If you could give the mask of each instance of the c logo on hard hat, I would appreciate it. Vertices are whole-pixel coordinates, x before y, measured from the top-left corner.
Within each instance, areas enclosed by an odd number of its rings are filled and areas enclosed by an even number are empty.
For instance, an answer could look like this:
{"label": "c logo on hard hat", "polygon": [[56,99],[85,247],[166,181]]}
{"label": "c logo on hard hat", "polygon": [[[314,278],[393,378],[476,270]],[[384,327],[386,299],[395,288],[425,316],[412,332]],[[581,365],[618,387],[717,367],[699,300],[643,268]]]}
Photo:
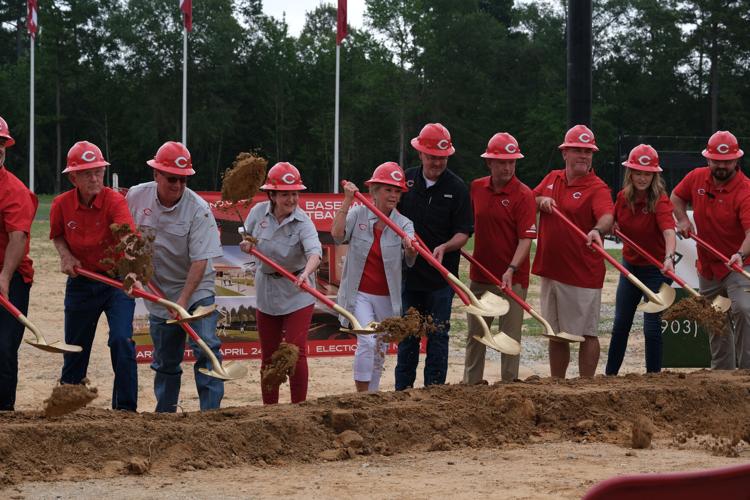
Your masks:
{"label": "c logo on hard hat", "polygon": [[285,183],[290,185],[295,183],[295,177],[293,173],[285,173],[281,178],[281,180]]}
{"label": "c logo on hard hat", "polygon": [[580,142],[585,143],[589,143],[592,139],[590,134],[583,132],[585,133],[580,134],[578,138]]}
{"label": "c logo on hard hat", "polygon": [[401,172],[396,170],[395,170],[390,173],[390,177],[395,180],[395,181],[400,182],[403,180],[403,176]]}
{"label": "c logo on hard hat", "polygon": [[96,160],[96,156],[95,152],[88,150],[90,151],[86,151],[81,155],[81,159],[85,161],[86,162],[92,162]]}
{"label": "c logo on hard hat", "polygon": [[512,143],[508,143],[505,147],[505,151],[508,153],[512,154],[517,152],[517,147],[516,145]]}
{"label": "c logo on hard hat", "polygon": [[174,161],[174,163],[177,167],[182,168],[186,168],[188,164],[188,160],[187,158],[183,156],[178,156]]}
{"label": "c logo on hard hat", "polygon": [[651,160],[651,158],[650,157],[646,155],[643,155],[638,158],[638,161],[641,165],[646,166],[650,164]]}
{"label": "c logo on hard hat", "polygon": [[582,193],[580,192],[574,192],[572,196],[575,199],[580,199],[582,195]]}
{"label": "c logo on hard hat", "polygon": [[447,139],[443,139],[439,141],[438,140],[437,147],[438,149],[445,150],[449,148],[450,147],[450,143]]}
{"label": "c logo on hard hat", "polygon": [[722,153],[720,154],[725,154],[729,152],[730,148],[727,144],[721,143],[723,144],[719,144],[716,148],[717,152]]}

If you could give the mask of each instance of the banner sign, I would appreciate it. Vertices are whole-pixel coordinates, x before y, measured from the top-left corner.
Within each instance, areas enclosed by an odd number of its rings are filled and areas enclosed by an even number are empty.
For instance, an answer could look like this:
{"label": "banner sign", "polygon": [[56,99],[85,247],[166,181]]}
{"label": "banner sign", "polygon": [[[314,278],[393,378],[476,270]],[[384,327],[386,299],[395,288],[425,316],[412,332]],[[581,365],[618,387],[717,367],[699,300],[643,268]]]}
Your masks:
{"label": "banner sign", "polygon": [[[256,293],[254,285],[255,262],[253,257],[240,251],[239,246],[241,239],[238,229],[242,224],[250,209],[248,204],[240,202],[236,204],[221,202],[219,192],[198,192],[210,203],[220,231],[223,256],[212,261],[216,274],[215,286],[217,310],[219,314],[217,333],[222,343],[221,351],[225,359],[260,359],[261,352],[255,317],[256,307]],[[316,194],[300,193],[299,205],[310,217],[318,230],[319,238],[323,246],[323,258],[317,274],[317,288],[335,301],[348,245],[336,245],[330,234],[333,218],[342,204],[344,194]],[[339,331],[340,324],[336,312],[317,302],[308,334],[307,357],[334,356],[352,356],[356,350],[356,336]],[[153,347],[149,331],[149,316],[142,299],[137,299],[134,317],[134,333],[137,361],[141,363],[152,362]],[[195,357],[191,349],[186,344],[185,361],[194,361]],[[269,199],[264,192],[254,197],[252,205]],[[397,344],[389,344],[387,353],[394,355],[397,351]],[[420,350],[425,353],[425,339]]]}

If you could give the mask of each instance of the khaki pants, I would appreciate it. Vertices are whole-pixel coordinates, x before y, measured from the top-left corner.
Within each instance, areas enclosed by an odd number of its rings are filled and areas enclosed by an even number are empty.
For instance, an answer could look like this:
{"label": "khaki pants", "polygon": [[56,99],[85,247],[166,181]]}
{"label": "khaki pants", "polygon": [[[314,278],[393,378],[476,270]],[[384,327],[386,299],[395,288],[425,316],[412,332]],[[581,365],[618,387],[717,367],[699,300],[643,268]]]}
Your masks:
{"label": "khaki pants", "polygon": [[[742,369],[750,368],[750,293],[745,291],[750,287],[750,282],[741,274],[731,271],[723,280],[719,281],[705,279],[699,276],[699,285],[700,293],[710,299],[719,294],[726,296],[731,299],[732,303],[728,313],[731,320],[726,330],[719,335],[709,331],[711,355],[711,368],[723,370]],[[745,269],[750,269],[747,265]]]}
{"label": "khaki pants", "polygon": [[[473,338],[474,335],[483,336],[481,325],[477,322],[481,320],[475,315],[467,314],[468,324],[468,336],[465,357],[465,366],[463,384],[476,384],[483,379],[485,362],[486,346]],[[506,297],[510,304],[510,311],[504,316],[499,318],[499,328],[510,337],[520,342],[521,338],[521,329],[524,311],[515,301]],[[512,381],[518,378],[520,355],[501,354],[501,381]],[[505,297],[498,286],[474,282],[470,282],[470,290],[479,297],[486,291]],[[524,300],[528,289],[523,289],[520,284],[514,284],[512,290]],[[494,321],[494,317],[483,317],[489,328]]]}

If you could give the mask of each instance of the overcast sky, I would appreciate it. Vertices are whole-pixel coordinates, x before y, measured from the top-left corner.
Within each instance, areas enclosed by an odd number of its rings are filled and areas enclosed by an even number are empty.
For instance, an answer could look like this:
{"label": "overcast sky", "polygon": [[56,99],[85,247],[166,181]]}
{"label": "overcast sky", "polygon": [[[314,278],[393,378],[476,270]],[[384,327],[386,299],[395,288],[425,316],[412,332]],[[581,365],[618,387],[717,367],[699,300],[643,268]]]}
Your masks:
{"label": "overcast sky", "polygon": [[[263,11],[267,14],[279,19],[286,13],[286,20],[289,26],[290,33],[296,36],[300,33],[304,24],[306,13],[325,3],[337,5],[337,0],[264,0],[263,5]],[[360,28],[363,23],[363,16],[365,8],[365,0],[348,0],[347,5],[347,16],[349,25],[356,28]]]}

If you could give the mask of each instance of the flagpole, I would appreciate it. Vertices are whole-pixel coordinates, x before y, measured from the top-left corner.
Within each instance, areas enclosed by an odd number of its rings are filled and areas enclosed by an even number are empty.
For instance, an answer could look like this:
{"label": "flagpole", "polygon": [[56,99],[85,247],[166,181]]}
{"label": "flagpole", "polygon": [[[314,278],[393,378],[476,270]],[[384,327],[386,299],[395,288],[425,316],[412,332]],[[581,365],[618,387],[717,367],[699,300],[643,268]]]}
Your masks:
{"label": "flagpole", "polygon": [[186,26],[183,30],[183,85],[182,92],[183,90],[182,101],[182,142],[187,148],[187,62],[188,40],[188,32]]}
{"label": "flagpole", "polygon": [[341,44],[336,44],[336,66],[335,89],[335,121],[334,154],[334,179],[333,192],[338,194],[339,190],[339,120],[340,98],[340,50]]}
{"label": "flagpole", "polygon": [[32,193],[35,191],[34,166],[34,125],[35,103],[35,80],[34,76],[35,70],[35,37],[30,35],[30,97],[29,132],[29,188]]}

